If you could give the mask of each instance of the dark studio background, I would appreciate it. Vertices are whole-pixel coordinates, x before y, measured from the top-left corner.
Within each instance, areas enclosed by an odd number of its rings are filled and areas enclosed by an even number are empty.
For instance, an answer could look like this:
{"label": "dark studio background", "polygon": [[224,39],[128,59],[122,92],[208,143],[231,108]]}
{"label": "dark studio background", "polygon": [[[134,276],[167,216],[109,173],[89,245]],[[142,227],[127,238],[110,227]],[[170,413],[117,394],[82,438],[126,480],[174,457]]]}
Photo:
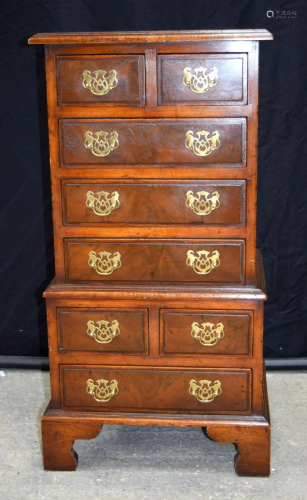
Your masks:
{"label": "dark studio background", "polygon": [[[0,29],[1,163],[1,184],[0,231],[1,239],[0,356],[47,356],[47,344],[45,304],[41,294],[54,276],[45,82],[44,61],[44,47],[27,46],[27,38],[39,32],[134,30],[221,29],[266,28],[275,35],[274,42],[260,42],[259,168],[258,215],[258,247],[263,254],[269,299],[265,307],[265,358],[298,358],[307,356],[307,181],[306,60],[306,15],[304,11],[304,1],[246,0],[216,2],[205,0],[71,0],[0,0]],[[296,11],[297,18],[267,18],[268,9],[275,11]]]}

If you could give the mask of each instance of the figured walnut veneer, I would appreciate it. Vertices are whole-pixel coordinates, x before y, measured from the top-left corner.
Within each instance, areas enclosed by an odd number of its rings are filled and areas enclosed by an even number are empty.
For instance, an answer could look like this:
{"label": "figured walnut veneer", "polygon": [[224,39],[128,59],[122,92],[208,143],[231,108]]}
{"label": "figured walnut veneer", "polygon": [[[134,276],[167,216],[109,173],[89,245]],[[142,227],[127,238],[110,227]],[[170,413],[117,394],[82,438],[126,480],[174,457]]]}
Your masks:
{"label": "figured walnut veneer", "polygon": [[261,258],[256,251],[256,216],[258,89],[258,41],[273,39],[266,30],[227,30],[222,31],[90,33],[39,34],[30,39],[29,44],[46,44],[46,62],[56,277],[46,291],[50,356],[51,401],[42,420],[44,467],[50,470],[74,470],[78,461],[72,445],[75,439],[91,439],[97,436],[104,424],[199,426],[212,440],[235,443],[238,450],[235,466],[239,475],[269,475],[270,428],[262,353],[263,302],[266,297]]}

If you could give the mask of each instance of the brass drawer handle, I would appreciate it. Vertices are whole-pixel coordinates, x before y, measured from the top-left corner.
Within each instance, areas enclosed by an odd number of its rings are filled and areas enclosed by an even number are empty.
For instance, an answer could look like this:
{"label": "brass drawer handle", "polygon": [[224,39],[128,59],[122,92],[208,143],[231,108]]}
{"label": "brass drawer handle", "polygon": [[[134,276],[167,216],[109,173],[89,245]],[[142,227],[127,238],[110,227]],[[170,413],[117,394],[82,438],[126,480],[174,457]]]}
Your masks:
{"label": "brass drawer handle", "polygon": [[209,257],[210,252],[204,250],[196,252],[196,256],[193,250],[189,250],[187,253],[187,257],[186,264],[191,267],[192,267],[196,274],[200,274],[204,274],[202,275],[208,274],[214,269],[220,265],[220,259],[219,261],[220,253],[215,249]]}
{"label": "brass drawer handle", "polygon": [[96,193],[96,194],[92,191],[88,191],[86,194],[86,206],[92,210],[96,215],[101,216],[106,216],[110,214],[115,209],[119,208],[120,204],[119,198],[119,194],[116,190],[110,194],[110,193],[102,191]]}
{"label": "brass drawer handle", "polygon": [[220,206],[220,200],[219,202],[220,197],[219,193],[215,190],[211,195],[209,192],[203,191],[198,192],[194,195],[193,191],[189,190],[186,194],[186,206],[192,210],[195,214],[200,215],[208,215],[214,210],[218,209]]}
{"label": "brass drawer handle", "polygon": [[120,330],[118,321],[116,320],[109,322],[105,320],[101,320],[96,322],[96,323],[90,319],[87,323],[87,333],[89,336],[94,338],[97,343],[103,344],[110,343],[114,338],[120,334]]}
{"label": "brass drawer handle", "polygon": [[119,147],[118,133],[115,131],[108,133],[109,132],[100,131],[95,133],[95,138],[92,131],[86,131],[85,134],[85,142],[84,144],[85,148],[90,150],[95,156],[102,157],[108,156],[111,152]]}
{"label": "brass drawer handle", "polygon": [[111,90],[116,87],[118,83],[117,76],[117,72],[114,70],[107,71],[101,70],[93,71],[93,75],[88,69],[83,72],[83,86],[91,91],[95,95],[101,96],[107,94]]}
{"label": "brass drawer handle", "polygon": [[221,381],[217,380],[213,382],[208,380],[201,380],[197,383],[194,379],[189,382],[189,393],[193,396],[195,396],[198,401],[202,403],[209,403],[213,401],[216,397],[222,394]]}
{"label": "brass drawer handle", "polygon": [[191,68],[187,67],[183,69],[183,84],[188,87],[193,93],[202,94],[207,92],[211,87],[215,86],[218,82],[218,69],[214,66],[208,70],[204,67],[195,68],[193,71]]}
{"label": "brass drawer handle", "polygon": [[119,393],[118,384],[115,378],[110,382],[104,379],[97,380],[95,383],[93,379],[87,379],[87,385],[86,389],[89,394],[94,397],[97,402],[107,402],[114,396]]}
{"label": "brass drawer handle", "polygon": [[115,252],[112,257],[111,253],[105,251],[97,254],[95,251],[89,251],[89,258],[88,263],[89,267],[94,268],[97,273],[101,275],[109,275],[113,273],[117,269],[121,266],[121,255],[119,252]]}
{"label": "brass drawer handle", "polygon": [[218,323],[216,326],[212,323],[208,322],[200,324],[194,321],[191,326],[191,336],[199,341],[202,345],[207,346],[212,346],[216,345],[218,341],[224,337],[224,327],[223,323]]}
{"label": "brass drawer handle", "polygon": [[203,130],[195,133],[197,137],[193,136],[193,131],[190,130],[186,132],[186,138],[185,145],[188,149],[192,150],[195,155],[204,157],[209,155],[220,146],[219,133],[217,130],[213,132],[209,138],[210,132]]}

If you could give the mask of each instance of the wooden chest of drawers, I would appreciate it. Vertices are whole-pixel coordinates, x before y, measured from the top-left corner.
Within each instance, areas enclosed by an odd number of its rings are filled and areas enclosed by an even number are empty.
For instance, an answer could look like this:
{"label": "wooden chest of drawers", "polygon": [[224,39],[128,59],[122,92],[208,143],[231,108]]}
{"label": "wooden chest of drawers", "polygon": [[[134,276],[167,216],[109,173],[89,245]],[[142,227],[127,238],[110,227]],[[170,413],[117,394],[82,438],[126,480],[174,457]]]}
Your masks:
{"label": "wooden chest of drawers", "polygon": [[261,259],[256,250],[257,117],[258,107],[258,41],[273,38],[266,30],[239,30],[218,32],[191,32],[40,34],[30,39],[30,44],[46,44],[46,60],[56,277],[46,291],[52,398],[42,420],[44,463],[46,469],[74,470],[77,456],[71,451],[74,439],[90,439],[98,435],[103,424],[170,425],[200,426],[213,440],[237,444],[236,471],[242,475],[269,475],[270,428],[262,353],[262,328],[265,291]]}

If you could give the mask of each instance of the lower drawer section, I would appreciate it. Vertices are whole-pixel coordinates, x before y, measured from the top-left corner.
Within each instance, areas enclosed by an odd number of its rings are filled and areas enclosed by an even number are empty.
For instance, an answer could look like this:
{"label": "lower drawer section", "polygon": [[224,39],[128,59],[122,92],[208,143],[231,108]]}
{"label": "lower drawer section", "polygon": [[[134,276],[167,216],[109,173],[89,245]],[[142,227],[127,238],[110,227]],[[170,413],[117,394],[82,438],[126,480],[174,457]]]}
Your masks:
{"label": "lower drawer section", "polygon": [[70,409],[90,408],[99,411],[117,410],[134,411],[167,411],[205,413],[217,412],[238,413],[250,413],[251,370],[227,370],[223,369],[207,370],[178,370],[132,369],[88,367],[79,368],[66,366],[61,368],[62,407]]}

